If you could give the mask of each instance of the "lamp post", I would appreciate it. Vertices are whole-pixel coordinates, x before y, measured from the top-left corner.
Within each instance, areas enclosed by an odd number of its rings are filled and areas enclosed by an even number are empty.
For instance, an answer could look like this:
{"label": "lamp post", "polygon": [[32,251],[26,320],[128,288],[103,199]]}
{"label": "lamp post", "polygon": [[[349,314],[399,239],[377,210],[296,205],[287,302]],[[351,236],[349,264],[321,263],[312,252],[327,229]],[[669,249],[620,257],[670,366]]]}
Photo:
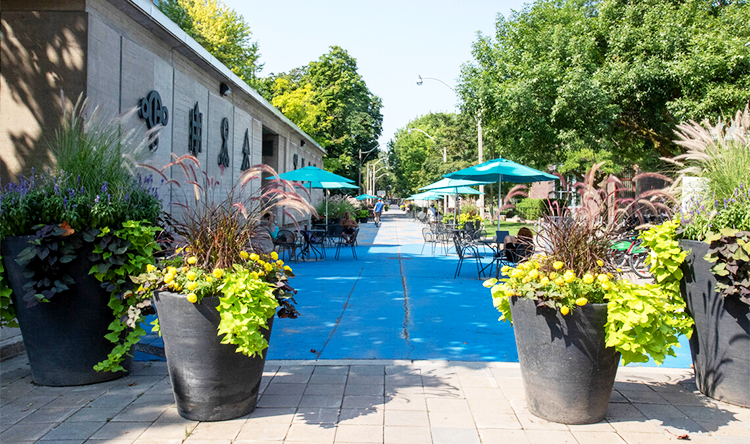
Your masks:
{"label": "lamp post", "polygon": [[[479,164],[483,163],[483,138],[481,122],[481,111],[477,113],[478,150],[478,162]],[[441,79],[432,77],[423,77],[419,74],[417,83],[418,87],[422,85],[424,79],[434,80],[438,81],[456,93],[456,90]],[[481,194],[478,199],[478,204],[481,217],[484,218],[484,184],[479,186]]]}
{"label": "lamp post", "polygon": [[363,154],[364,154],[366,160],[367,155],[376,150],[379,147],[376,147],[372,149],[363,153],[360,147],[359,152],[359,159],[358,180],[358,184],[360,192],[362,191],[362,178],[361,169],[363,157]]}

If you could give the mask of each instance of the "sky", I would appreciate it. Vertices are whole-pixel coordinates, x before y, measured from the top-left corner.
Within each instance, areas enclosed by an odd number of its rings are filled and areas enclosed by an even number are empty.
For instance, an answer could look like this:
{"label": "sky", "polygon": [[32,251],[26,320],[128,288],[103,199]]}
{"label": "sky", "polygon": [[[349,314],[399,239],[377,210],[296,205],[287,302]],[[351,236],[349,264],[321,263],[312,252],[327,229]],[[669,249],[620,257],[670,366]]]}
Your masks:
{"label": "sky", "polygon": [[471,61],[471,49],[479,31],[484,35],[494,36],[495,22],[498,12],[507,18],[513,10],[521,10],[525,2],[521,0],[493,1],[488,0],[434,1],[388,0],[368,2],[353,0],[344,1],[324,0],[313,1],[283,0],[270,1],[224,0],[227,5],[242,15],[252,31],[252,40],[259,43],[261,56],[259,61],[265,64],[260,76],[287,71],[308,64],[329,51],[330,46],[340,46],[356,59],[359,71],[371,92],[382,99],[383,131],[379,141],[382,150],[398,129],[405,128],[411,119],[433,112],[457,112],[458,99],[455,92],[438,81],[426,79],[420,87],[416,84],[418,75],[437,78],[454,88],[460,75],[461,65]]}

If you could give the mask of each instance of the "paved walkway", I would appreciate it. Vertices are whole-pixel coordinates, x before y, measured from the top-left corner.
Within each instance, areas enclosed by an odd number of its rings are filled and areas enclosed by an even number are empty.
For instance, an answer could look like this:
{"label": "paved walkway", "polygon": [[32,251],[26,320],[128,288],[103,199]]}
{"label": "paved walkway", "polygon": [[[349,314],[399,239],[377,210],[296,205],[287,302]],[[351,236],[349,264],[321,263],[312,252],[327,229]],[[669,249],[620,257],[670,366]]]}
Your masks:
{"label": "paved walkway", "polygon": [[422,244],[419,227],[392,210],[379,229],[365,224],[356,262],[349,251],[343,251],[341,259],[296,264],[301,319],[275,321],[258,407],[252,415],[231,421],[201,424],[178,417],[164,362],[136,362],[132,374],[117,381],[81,387],[53,388],[33,385],[27,360],[24,355],[0,363],[0,443],[32,442],[145,444],[158,443],[315,443],[454,444],[491,443],[666,444],[682,437],[701,444],[750,444],[750,410],[708,399],[696,392],[692,374],[683,360],[670,361],[675,368],[620,367],[606,420],[595,425],[569,426],[550,423],[528,414],[510,325],[499,323],[488,293],[469,265],[460,279],[452,279],[456,258],[418,254]]}
{"label": "paved walkway", "polygon": [[750,410],[715,401],[696,393],[689,369],[620,368],[606,419],[594,425],[568,426],[546,422],[527,413],[518,364],[435,361],[269,361],[266,365],[258,408],[249,416],[230,421],[207,423],[183,420],[176,412],[164,362],[137,362],[131,375],[116,381],[88,386],[60,388],[34,386],[24,355],[2,363],[0,400],[0,442],[6,444],[27,442],[146,444],[310,443],[461,444],[489,443],[516,444],[668,444],[682,437],[699,444],[747,444],[750,440]]}

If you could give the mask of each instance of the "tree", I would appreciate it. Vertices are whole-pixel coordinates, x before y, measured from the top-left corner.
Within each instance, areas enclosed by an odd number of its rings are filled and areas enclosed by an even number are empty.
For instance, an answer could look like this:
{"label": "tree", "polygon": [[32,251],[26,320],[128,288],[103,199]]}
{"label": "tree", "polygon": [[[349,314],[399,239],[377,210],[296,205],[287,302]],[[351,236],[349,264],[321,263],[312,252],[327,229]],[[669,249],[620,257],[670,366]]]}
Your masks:
{"label": "tree", "polygon": [[257,42],[250,42],[252,32],[243,17],[227,6],[220,0],[162,0],[156,3],[160,10],[200,44],[211,54],[247,83],[253,85],[263,65],[258,62],[260,56]]}
{"label": "tree", "polygon": [[685,120],[712,117],[741,108],[750,98],[750,54],[745,44],[750,38],[750,29],[747,25],[750,8],[746,1],[709,2],[704,0],[541,0],[506,19],[498,15],[495,38],[480,35],[473,47],[473,62],[464,66],[459,90],[467,113],[482,113],[483,126],[494,132],[500,152],[504,157],[542,169],[551,164],[560,165],[561,172],[572,172],[580,176],[593,162],[608,161],[606,172],[615,172],[628,165],[654,166],[660,156],[670,156],[680,151],[673,141],[675,124]]}
{"label": "tree", "polygon": [[332,172],[354,179],[358,176],[360,150],[364,153],[378,147],[377,140],[382,132],[381,99],[370,92],[364,80],[357,70],[356,60],[340,47],[332,46],[329,52],[302,68],[272,76],[262,81],[261,92],[269,101],[327,150],[323,166]]}
{"label": "tree", "polygon": [[[388,145],[390,166],[393,173],[394,191],[396,195],[406,196],[418,192],[419,188],[439,180],[446,174],[469,166],[476,163],[476,129],[474,120],[465,116],[445,113],[431,113],[410,121],[406,127],[399,129]],[[408,132],[409,128],[422,130],[433,138],[434,142],[419,131]],[[446,148],[446,162],[443,161],[443,148]]]}

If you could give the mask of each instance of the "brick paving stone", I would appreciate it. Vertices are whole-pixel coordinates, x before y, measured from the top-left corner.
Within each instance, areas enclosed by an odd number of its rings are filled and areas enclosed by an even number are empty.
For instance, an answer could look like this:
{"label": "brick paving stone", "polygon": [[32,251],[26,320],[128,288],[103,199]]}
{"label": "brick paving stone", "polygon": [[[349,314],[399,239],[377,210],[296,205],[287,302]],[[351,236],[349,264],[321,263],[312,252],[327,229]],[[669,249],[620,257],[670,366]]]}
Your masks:
{"label": "brick paving stone", "polygon": [[425,411],[408,411],[388,410],[386,407],[385,414],[385,426],[403,426],[426,427],[430,427],[430,421],[428,413]]}
{"label": "brick paving stone", "polygon": [[384,404],[384,396],[345,396],[343,401],[342,408],[382,408]]}
{"label": "brick paving stone", "polygon": [[384,388],[382,384],[347,384],[345,391],[345,395],[372,396],[380,396],[384,394]]}
{"label": "brick paving stone", "polygon": [[343,425],[338,425],[337,428],[334,443],[348,442],[377,443],[382,443],[384,438],[383,426],[356,424],[345,424]]}
{"label": "brick paving stone", "polygon": [[224,421],[199,423],[192,431],[188,441],[191,442],[198,440],[204,440],[209,441],[214,439],[219,440],[234,440],[240,432],[247,420],[245,419],[235,419]]}
{"label": "brick paving stone", "polygon": [[687,415],[678,409],[671,405],[651,404],[634,404],[632,405],[635,407],[649,419],[658,419],[663,420],[669,418],[687,418]]}
{"label": "brick paving stone", "polygon": [[350,373],[347,380],[347,385],[363,384],[364,385],[377,385],[384,384],[385,379],[385,375],[369,374],[352,374]]}
{"label": "brick paving stone", "polygon": [[441,427],[452,428],[470,428],[475,429],[476,427],[474,419],[471,413],[468,409],[464,410],[458,409],[454,411],[429,411],[428,413],[430,424],[434,426],[437,425]]}
{"label": "brick paving stone", "polygon": [[137,423],[117,423],[111,422],[105,424],[92,435],[90,439],[99,440],[127,440],[134,441],[140,437],[147,428],[151,426],[151,423],[147,422]]}
{"label": "brick paving stone", "polygon": [[270,441],[280,441],[284,440],[290,428],[291,423],[281,423],[263,422],[259,423],[248,420],[242,428],[236,438],[236,441],[251,440],[256,440],[261,441],[265,440]]}
{"label": "brick paving stone", "polygon": [[318,384],[338,384],[342,385],[346,384],[347,380],[347,374],[325,374],[327,373],[320,374],[314,373],[311,377],[309,381],[309,385]]}
{"label": "brick paving stone", "polygon": [[466,444],[478,444],[480,443],[478,434],[476,429],[472,428],[459,428],[437,427],[433,427],[431,430],[433,444],[453,444],[457,443]]}
{"label": "brick paving stone", "polygon": [[53,423],[58,423],[62,422],[78,411],[81,407],[59,407],[53,408],[43,407],[22,419],[19,424]]}
{"label": "brick paving stone", "polygon": [[404,427],[386,426],[384,429],[384,444],[433,444],[430,428],[426,427]]}
{"label": "brick paving stone", "polygon": [[9,443],[25,441],[36,441],[49,432],[56,424],[52,423],[47,424],[35,424],[32,428],[27,424],[17,424],[12,426],[0,434],[0,442],[5,443]]}
{"label": "brick paving stone", "polygon": [[295,407],[299,406],[299,404],[302,398],[302,395],[268,395],[264,394],[260,399],[257,404],[258,407]]}
{"label": "brick paving stone", "polygon": [[341,410],[339,417],[338,424],[351,424],[374,425],[382,426],[384,423],[384,414],[385,410],[381,409],[346,408]]}
{"label": "brick paving stone", "polygon": [[558,430],[524,430],[531,444],[578,444],[572,433],[568,431]]}
{"label": "brick paving stone", "polygon": [[338,409],[342,406],[343,396],[310,395],[304,395],[301,399],[299,406],[301,408],[334,408]]}
{"label": "brick paving stone", "polygon": [[623,438],[613,431],[611,432],[589,431],[581,431],[580,430],[571,432],[579,444],[625,444]]}
{"label": "brick paving stone", "polygon": [[650,404],[667,404],[667,401],[655,391],[637,390],[618,390],[623,396],[633,403]]}
{"label": "brick paving stone", "polygon": [[340,410],[337,408],[306,408],[300,407],[294,415],[292,423],[322,424],[322,423],[335,424],[339,421],[339,414]]}
{"label": "brick paving stone", "polygon": [[312,424],[292,424],[287,435],[285,442],[323,443],[333,444],[336,432],[336,426],[323,424],[322,425]]}
{"label": "brick paving stone", "polygon": [[517,412],[517,417],[523,428],[527,430],[559,431],[569,431],[567,425],[551,422],[541,418],[539,418],[527,412]]}
{"label": "brick paving stone", "polygon": [[628,431],[618,431],[618,434],[629,444],[675,444],[671,439],[663,433],[652,433]]}
{"label": "brick paving stone", "polygon": [[281,383],[271,382],[264,391],[264,395],[303,395],[307,387],[307,383]]}
{"label": "brick paving stone", "polygon": [[187,438],[193,430],[198,424],[196,421],[182,423],[164,422],[157,421],[153,423],[142,433],[141,437],[147,439],[170,439]]}
{"label": "brick paving stone", "polygon": [[306,388],[304,392],[305,395],[319,395],[336,396],[343,397],[346,386],[345,384],[338,384],[334,383],[330,384],[315,384],[311,383],[306,385]]}
{"label": "brick paving stone", "polygon": [[349,374],[361,376],[362,375],[385,375],[385,365],[352,365],[350,367]]}
{"label": "brick paving stone", "polygon": [[42,441],[52,441],[88,439],[106,424],[105,422],[71,422],[69,423],[62,423],[54,428],[41,438]]}
{"label": "brick paving stone", "polygon": [[485,429],[480,429],[478,430],[482,443],[487,444],[501,443],[504,444],[529,444],[529,440],[526,434],[523,430]]}
{"label": "brick paving stone", "polygon": [[290,425],[295,416],[296,408],[256,408],[252,413],[246,416],[248,423],[270,423],[285,424]]}
{"label": "brick paving stone", "polygon": [[487,428],[510,429],[521,429],[522,427],[515,413],[504,413],[492,410],[478,410],[472,409],[472,414],[476,425],[478,429]]}

